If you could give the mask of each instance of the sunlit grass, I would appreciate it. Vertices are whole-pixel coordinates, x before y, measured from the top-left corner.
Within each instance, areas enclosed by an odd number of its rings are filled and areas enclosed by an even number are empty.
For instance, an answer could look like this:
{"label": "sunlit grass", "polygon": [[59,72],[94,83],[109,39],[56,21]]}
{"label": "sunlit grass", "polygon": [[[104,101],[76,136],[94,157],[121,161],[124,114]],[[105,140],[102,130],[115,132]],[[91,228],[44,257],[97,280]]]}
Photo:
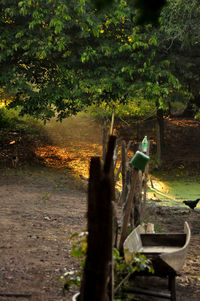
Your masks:
{"label": "sunlit grass", "polygon": [[[154,178],[153,181],[153,185],[154,187],[152,188],[150,183],[149,182],[148,198],[151,199],[157,199],[161,200],[161,204],[163,205],[172,206],[176,205],[177,206],[185,206],[183,203],[184,200],[194,200],[200,197],[200,182],[194,177],[189,179],[184,177],[179,177],[179,179],[167,178],[164,181],[163,176],[159,179],[160,178]],[[200,208],[200,205],[196,206]]]}

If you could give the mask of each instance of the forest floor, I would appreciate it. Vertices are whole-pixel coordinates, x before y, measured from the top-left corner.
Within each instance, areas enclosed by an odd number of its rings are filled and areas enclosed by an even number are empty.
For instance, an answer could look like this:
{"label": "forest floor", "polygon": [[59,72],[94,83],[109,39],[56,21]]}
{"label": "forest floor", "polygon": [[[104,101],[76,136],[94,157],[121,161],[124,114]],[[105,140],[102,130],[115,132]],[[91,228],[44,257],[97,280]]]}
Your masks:
{"label": "forest floor", "polygon": [[[70,255],[73,242],[69,237],[76,232],[80,232],[86,230],[87,183],[79,177],[80,174],[88,177],[89,158],[94,155],[101,155],[101,137],[101,128],[91,123],[86,127],[81,124],[76,127],[74,122],[70,122],[72,128],[66,127],[61,134],[54,125],[55,132],[52,138],[52,143],[48,145],[28,145],[20,138],[18,133],[11,133],[5,136],[1,135],[1,140],[0,198],[0,300],[18,300],[51,301],[55,300],[70,301],[76,289],[72,288],[64,297],[62,293],[62,283],[58,281],[60,276],[66,271],[76,270],[79,266],[79,262]],[[191,213],[188,208],[163,207],[161,202],[147,202],[145,221],[155,223],[162,231],[171,232],[183,232],[184,220],[189,222],[192,233],[191,241],[183,269],[177,279],[177,301],[199,301],[200,289],[200,211],[198,207]],[[176,167],[186,163],[199,173],[200,155],[199,157],[200,129],[198,123],[191,120],[167,119],[166,124],[167,151],[170,163],[167,168],[171,169],[176,162]],[[12,156],[17,151],[19,158],[16,169],[12,164]],[[164,282],[157,278],[153,284],[159,289]],[[150,300],[142,296],[136,295],[133,300]],[[12,149],[13,141],[19,141],[16,147]],[[83,126],[87,135],[80,132]],[[178,159],[173,156],[176,152]],[[162,300],[157,298],[151,300]],[[96,134],[91,136],[91,132]]]}

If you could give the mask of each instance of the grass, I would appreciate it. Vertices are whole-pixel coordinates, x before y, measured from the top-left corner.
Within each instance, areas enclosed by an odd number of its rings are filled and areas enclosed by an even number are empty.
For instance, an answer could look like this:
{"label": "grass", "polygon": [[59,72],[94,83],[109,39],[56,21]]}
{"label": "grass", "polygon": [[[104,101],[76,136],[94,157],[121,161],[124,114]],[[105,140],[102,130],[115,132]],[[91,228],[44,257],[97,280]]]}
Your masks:
{"label": "grass", "polygon": [[28,115],[22,116],[19,115],[19,111],[16,109],[11,109],[7,110],[6,108],[1,108],[0,111],[0,124],[1,128],[8,131],[12,130],[13,131],[21,131],[29,133],[38,133],[43,127],[43,123],[40,121]]}
{"label": "grass", "polygon": [[192,171],[184,170],[179,171],[175,170],[171,172],[170,171],[170,175],[164,172],[153,176],[153,181],[154,189],[149,185],[148,197],[154,199],[158,199],[162,201],[160,204],[166,206],[186,206],[182,202],[185,200],[194,200],[200,197],[200,179],[199,175],[191,175]]}

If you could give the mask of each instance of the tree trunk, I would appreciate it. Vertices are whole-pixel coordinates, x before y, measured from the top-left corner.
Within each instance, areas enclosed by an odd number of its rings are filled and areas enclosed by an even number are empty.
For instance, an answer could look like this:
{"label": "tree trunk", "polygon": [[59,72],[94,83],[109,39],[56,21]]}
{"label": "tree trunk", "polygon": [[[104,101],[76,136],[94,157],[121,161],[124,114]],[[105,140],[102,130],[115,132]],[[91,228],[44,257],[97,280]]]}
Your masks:
{"label": "tree trunk", "polygon": [[182,115],[182,117],[187,117],[185,118],[189,117],[187,118],[193,118],[195,114],[193,106],[193,104],[197,102],[198,104],[198,97],[196,101],[192,100],[192,102],[189,102],[187,105],[187,106],[184,111]]}
{"label": "tree trunk", "polygon": [[157,111],[157,155],[159,160],[163,159],[162,158],[163,151],[164,147],[164,124],[163,113],[163,109],[158,108]]}

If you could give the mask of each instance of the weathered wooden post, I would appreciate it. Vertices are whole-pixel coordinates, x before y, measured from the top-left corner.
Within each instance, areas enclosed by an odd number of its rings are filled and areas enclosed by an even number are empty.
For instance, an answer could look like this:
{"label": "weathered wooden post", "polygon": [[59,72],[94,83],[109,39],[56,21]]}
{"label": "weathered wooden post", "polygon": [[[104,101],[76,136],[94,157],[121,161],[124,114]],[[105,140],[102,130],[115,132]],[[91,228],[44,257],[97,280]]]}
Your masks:
{"label": "weathered wooden post", "polygon": [[[148,178],[149,168],[149,164],[147,164],[145,168],[144,174],[143,185],[144,190],[143,193],[143,201],[146,202],[147,185]],[[149,156],[151,144],[151,142],[149,139],[148,144],[147,150],[146,154]]]}
{"label": "weathered wooden post", "polygon": [[128,223],[130,215],[132,202],[135,188],[138,177],[138,173],[139,171],[138,169],[134,169],[134,171],[131,182],[130,189],[126,206],[125,214],[124,214],[122,227],[120,240],[119,245],[119,251],[122,252],[123,248],[123,244],[127,234],[127,231]]}
{"label": "weathered wooden post", "polygon": [[107,126],[107,122],[105,119],[103,125],[103,129],[102,144],[102,158],[104,162],[106,154],[107,136],[108,129]]}
{"label": "weathered wooden post", "polygon": [[126,194],[126,179],[127,171],[126,164],[127,162],[126,157],[127,159],[126,150],[126,145],[124,140],[122,141],[121,150],[121,165],[122,181],[122,191],[120,199],[120,204],[124,203]]}
{"label": "weathered wooden post", "polygon": [[114,123],[115,111],[113,107],[112,114],[111,122],[110,129],[110,135],[113,135],[114,125]]}
{"label": "weathered wooden post", "polygon": [[[139,170],[138,175],[138,179],[136,185],[132,202],[133,202],[131,210],[130,222],[131,230],[135,227],[133,226],[138,226],[141,222],[141,215],[140,217],[141,209],[142,191],[142,172],[143,171]],[[135,143],[134,148],[134,153],[136,153],[138,151],[142,151],[142,144],[140,143]],[[132,169],[131,171],[133,174],[133,170],[134,168],[132,165]]]}
{"label": "weathered wooden post", "polygon": [[119,251],[122,252],[123,250],[123,244],[127,234],[127,229],[130,215],[133,197],[134,196],[135,188],[137,183],[139,172],[140,170],[144,171],[146,165],[149,160],[149,157],[139,151],[137,151],[131,160],[130,164],[131,163],[134,166],[133,173],[131,181],[130,189],[127,201],[125,214],[124,215],[122,227],[120,240],[119,245]]}
{"label": "weathered wooden post", "polygon": [[114,197],[113,176],[112,168],[113,164],[113,153],[114,151],[116,138],[114,136],[110,136],[108,147],[103,168],[101,166],[101,162],[99,157],[92,157],[90,165],[90,174],[88,192],[88,243],[86,259],[80,293],[79,301],[112,301],[113,297],[112,288],[112,258],[113,236],[113,206],[112,202]]}
{"label": "weathered wooden post", "polygon": [[[122,169],[122,163],[123,165],[122,161],[118,169],[115,179],[118,180],[119,179],[119,175]],[[129,150],[131,145],[132,141],[129,141],[126,149],[125,155],[127,156]]]}

